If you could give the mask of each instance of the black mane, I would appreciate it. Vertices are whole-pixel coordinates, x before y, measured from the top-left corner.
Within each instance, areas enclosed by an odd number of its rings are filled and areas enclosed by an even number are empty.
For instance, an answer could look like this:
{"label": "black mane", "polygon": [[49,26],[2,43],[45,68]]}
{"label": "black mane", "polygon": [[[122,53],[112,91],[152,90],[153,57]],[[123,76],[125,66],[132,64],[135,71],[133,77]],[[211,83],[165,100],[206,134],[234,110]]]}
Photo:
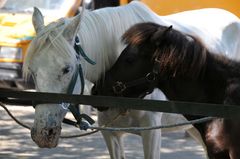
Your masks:
{"label": "black mane", "polygon": [[[140,23],[130,28],[123,36],[122,39],[125,43],[125,44],[137,47],[143,45],[145,46],[155,44],[155,50],[152,55],[152,59],[159,61],[160,74],[163,74],[167,72],[169,76],[176,76],[187,75],[193,78],[199,78],[199,76],[204,75],[209,62],[215,62],[209,65],[215,65],[214,68],[219,68],[217,71],[231,70],[232,72],[227,71],[226,73],[232,73],[236,76],[236,72],[240,73],[240,69],[236,69],[236,65],[240,66],[238,63],[233,61],[222,55],[216,54],[209,52],[207,48],[203,45],[201,41],[195,37],[188,35],[182,33],[176,30],[171,27],[162,26],[154,23]],[[223,67],[228,67],[228,69],[224,69]]]}

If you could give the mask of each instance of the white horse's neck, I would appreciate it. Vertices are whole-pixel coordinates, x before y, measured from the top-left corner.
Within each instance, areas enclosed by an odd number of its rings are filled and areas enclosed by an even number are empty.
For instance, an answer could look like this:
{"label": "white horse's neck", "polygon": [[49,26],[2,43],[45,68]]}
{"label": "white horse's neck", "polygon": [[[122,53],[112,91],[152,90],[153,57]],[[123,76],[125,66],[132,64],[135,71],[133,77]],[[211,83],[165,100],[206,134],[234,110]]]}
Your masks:
{"label": "white horse's neck", "polygon": [[93,66],[87,63],[86,61],[82,63],[85,71],[86,78],[92,82],[96,81],[105,71],[111,67],[116,60],[123,49],[124,46],[121,42],[121,37],[123,33],[133,25],[140,22],[149,21],[155,21],[155,17],[159,17],[151,11],[144,5],[138,2],[134,2],[130,4],[130,5],[112,8],[107,8],[101,9],[91,12],[85,12],[85,13],[81,22],[79,33],[81,44],[86,53],[90,58],[96,62],[96,65]]}
{"label": "white horse's neck", "polygon": [[[123,45],[121,42],[121,35],[134,24],[142,22],[155,22],[161,25],[170,26],[168,25],[173,25],[175,29],[182,32],[193,36],[202,41],[211,52],[220,53],[228,55],[229,57],[238,55],[240,46],[239,42],[238,33],[240,30],[239,19],[234,15],[226,11],[219,9],[206,9],[184,12],[167,16],[159,16],[153,12],[141,2],[133,1],[129,5],[118,7],[101,9],[91,12],[85,12],[82,21],[79,32],[80,40],[81,44],[87,55],[97,63],[94,67],[83,60],[82,61],[85,72],[86,78],[92,82],[94,82],[108,69],[112,66],[123,49]],[[222,19],[216,19],[216,17],[222,17]],[[209,23],[213,21],[215,23]]]}

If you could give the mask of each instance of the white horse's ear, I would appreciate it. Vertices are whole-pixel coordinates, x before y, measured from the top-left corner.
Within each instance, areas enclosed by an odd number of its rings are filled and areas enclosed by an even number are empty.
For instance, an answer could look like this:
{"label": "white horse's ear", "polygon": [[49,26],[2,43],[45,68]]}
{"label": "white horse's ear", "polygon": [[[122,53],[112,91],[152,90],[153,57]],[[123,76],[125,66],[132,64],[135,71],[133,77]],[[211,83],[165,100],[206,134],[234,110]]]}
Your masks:
{"label": "white horse's ear", "polygon": [[32,22],[35,30],[37,34],[38,33],[42,30],[42,29],[44,26],[44,19],[42,14],[40,10],[36,7],[34,7],[34,13],[33,11]]}
{"label": "white horse's ear", "polygon": [[79,14],[76,16],[68,23],[63,32],[63,36],[71,45],[75,39],[75,37],[78,31],[80,26],[81,14]]}

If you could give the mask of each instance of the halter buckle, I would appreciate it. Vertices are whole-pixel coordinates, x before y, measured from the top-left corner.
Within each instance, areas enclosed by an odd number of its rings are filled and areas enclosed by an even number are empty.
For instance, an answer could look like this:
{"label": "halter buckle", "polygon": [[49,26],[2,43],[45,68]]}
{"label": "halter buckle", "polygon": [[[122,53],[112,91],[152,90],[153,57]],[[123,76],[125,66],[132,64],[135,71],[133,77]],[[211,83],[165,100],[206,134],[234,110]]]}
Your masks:
{"label": "halter buckle", "polygon": [[75,45],[80,46],[80,41],[78,36],[76,36],[75,39]]}
{"label": "halter buckle", "polygon": [[146,80],[149,82],[155,81],[156,79],[156,77],[155,73],[150,72],[150,74],[149,72],[146,76]]}
{"label": "halter buckle", "polygon": [[126,88],[125,84],[122,82],[118,81],[114,84],[113,89],[114,93],[118,95],[121,94],[122,94],[122,93]]}

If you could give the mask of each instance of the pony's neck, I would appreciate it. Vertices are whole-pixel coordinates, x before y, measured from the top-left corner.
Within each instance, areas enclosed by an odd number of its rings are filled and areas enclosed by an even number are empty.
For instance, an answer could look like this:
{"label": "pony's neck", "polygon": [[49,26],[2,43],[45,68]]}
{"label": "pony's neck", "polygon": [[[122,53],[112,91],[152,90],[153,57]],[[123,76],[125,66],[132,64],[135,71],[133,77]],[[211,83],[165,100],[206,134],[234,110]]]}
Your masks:
{"label": "pony's neck", "polygon": [[227,80],[231,78],[240,78],[240,62],[238,62],[234,60],[228,58],[222,55],[215,54],[213,53],[209,53],[208,56],[209,57],[207,62],[207,66],[206,73],[208,72],[208,77],[215,79],[218,78],[220,81],[220,79]]}
{"label": "pony's neck", "polygon": [[121,36],[128,28],[137,23],[147,21],[156,21],[157,15],[155,14],[145,6],[139,2],[134,2],[130,4],[125,6],[111,8],[107,8],[101,9],[91,12],[86,11],[83,17],[81,24],[79,33],[80,39],[81,44],[86,53],[90,58],[96,62],[96,65],[93,66],[84,62],[82,63],[84,68],[85,73],[85,77],[92,82],[97,81],[101,75],[112,66],[120,54],[124,47],[124,46],[121,42]]}

